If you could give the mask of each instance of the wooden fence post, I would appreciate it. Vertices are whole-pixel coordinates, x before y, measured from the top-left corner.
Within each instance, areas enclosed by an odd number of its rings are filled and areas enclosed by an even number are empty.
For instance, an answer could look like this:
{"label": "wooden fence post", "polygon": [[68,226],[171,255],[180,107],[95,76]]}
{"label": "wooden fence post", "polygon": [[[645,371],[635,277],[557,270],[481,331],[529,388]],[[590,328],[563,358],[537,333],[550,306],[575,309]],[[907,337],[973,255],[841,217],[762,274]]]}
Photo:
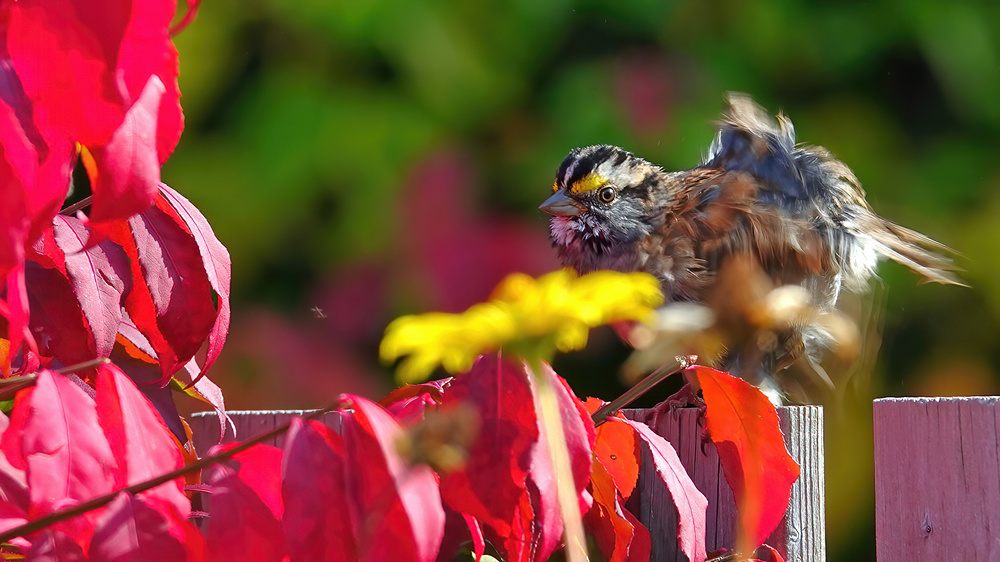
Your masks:
{"label": "wooden fence post", "polygon": [[[308,415],[315,410],[277,410],[273,411],[232,411],[228,412],[233,425],[227,428],[223,442],[234,441],[233,429],[235,428],[239,440],[246,440],[270,431],[290,421],[293,417]],[[216,412],[202,412],[194,414],[187,419],[192,431],[192,439],[199,455],[205,455],[210,448],[218,443],[219,421]],[[329,412],[318,420],[335,431],[340,432],[341,417],[337,412]],[[264,444],[282,447],[287,434],[281,434],[272,439],[264,441]]]}
{"label": "wooden fence post", "polygon": [[873,407],[876,510],[876,541],[878,562],[921,560],[953,560],[1000,561],[1000,397],[931,398],[889,398],[876,400]]}
{"label": "wooden fence post", "polygon": [[[801,476],[793,486],[788,513],[766,543],[776,548],[788,562],[822,562],[826,559],[824,498],[823,425],[822,408],[817,406],[793,406],[778,408],[779,418],[790,454],[801,466]],[[708,498],[707,546],[709,550],[735,546],[736,507],[732,492],[725,480],[714,445],[703,440],[703,425],[697,409],[683,408],[661,417],[659,426],[651,428],[674,445],[682,462],[698,487]],[[686,561],[676,549],[676,513],[670,495],[648,470],[642,469],[633,497],[638,505],[635,515],[649,528],[653,541],[653,561]],[[294,416],[310,413],[309,411],[239,411],[229,412],[241,440],[252,438],[287,422]],[[195,446],[201,455],[218,441],[219,424],[215,412],[194,414],[188,420],[193,432]],[[335,430],[340,430],[340,415],[332,411],[320,420]],[[633,419],[644,419],[648,410],[627,410],[625,415]],[[281,435],[266,443],[281,447],[285,437]],[[233,440],[231,427],[223,441]],[[643,467],[651,466],[649,458],[643,458]]]}
{"label": "wooden fence post", "polygon": [[[816,406],[790,406],[778,408],[779,418],[789,452],[801,466],[801,476],[793,485],[789,507],[785,517],[766,542],[781,553],[788,562],[823,562],[826,558],[825,529],[825,493],[822,407]],[[682,408],[660,418],[658,426],[651,428],[672,443],[696,485],[708,499],[706,543],[709,550],[735,547],[736,507],[732,491],[725,479],[714,444],[703,439],[703,419],[695,408]],[[653,542],[652,560],[685,562],[685,556],[676,550],[677,515],[670,495],[647,467],[651,466],[645,450],[637,488],[638,500],[637,518],[650,530]],[[625,415],[632,419],[644,419],[646,410],[626,410]]]}

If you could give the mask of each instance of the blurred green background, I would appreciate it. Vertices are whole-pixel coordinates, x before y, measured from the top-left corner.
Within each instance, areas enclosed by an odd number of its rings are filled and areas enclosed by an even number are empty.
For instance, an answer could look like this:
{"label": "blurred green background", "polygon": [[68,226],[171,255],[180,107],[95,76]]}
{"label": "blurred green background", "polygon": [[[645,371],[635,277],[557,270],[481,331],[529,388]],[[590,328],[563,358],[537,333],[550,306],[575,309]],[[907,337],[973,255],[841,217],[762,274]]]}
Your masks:
{"label": "blurred green background", "polygon": [[[233,327],[221,361],[210,376],[222,386],[229,408],[302,408],[322,406],[344,391],[379,398],[393,386],[389,371],[375,359],[384,324],[403,312],[462,309],[486,297],[496,281],[512,269],[538,274],[558,267],[547,240],[547,219],[535,208],[546,196],[556,168],[571,147],[597,143],[616,143],[670,169],[692,167],[705,154],[727,90],[748,92],[772,111],[783,110],[794,120],[800,141],[824,145],[854,169],[878,213],[957,248],[969,289],[921,284],[900,266],[884,265],[883,341],[869,389],[861,386],[828,419],[828,532],[831,560],[874,559],[870,400],[872,396],[991,394],[999,393],[1000,234],[1000,4],[984,2],[779,2],[599,0],[579,1],[205,0],[195,23],[177,37],[187,126],[163,177],[202,209],[232,253],[234,265]],[[579,394],[611,398],[622,389],[615,370],[627,353],[608,332],[598,332],[588,350],[555,363]]]}

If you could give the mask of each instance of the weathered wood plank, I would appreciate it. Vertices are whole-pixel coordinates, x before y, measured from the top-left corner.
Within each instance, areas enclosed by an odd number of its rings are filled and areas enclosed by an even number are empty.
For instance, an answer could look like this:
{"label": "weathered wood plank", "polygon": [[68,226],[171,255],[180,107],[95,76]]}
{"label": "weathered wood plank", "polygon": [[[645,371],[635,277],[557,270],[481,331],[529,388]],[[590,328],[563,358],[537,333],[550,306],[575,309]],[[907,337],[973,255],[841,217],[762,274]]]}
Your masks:
{"label": "weathered wood plank", "polygon": [[[822,408],[818,406],[791,406],[778,409],[779,418],[790,454],[801,465],[802,475],[793,486],[788,513],[766,542],[774,547],[789,561],[813,562],[826,560],[825,531],[825,493]],[[673,444],[696,485],[708,499],[706,542],[708,549],[733,548],[736,538],[736,506],[732,491],[725,479],[714,445],[703,438],[703,421],[695,408],[684,408],[662,416],[654,430]],[[650,530],[653,542],[653,561],[682,561],[687,560],[676,548],[677,515],[670,496],[662,484],[657,481],[651,470],[641,470],[637,492],[637,516]],[[645,419],[645,410],[628,410],[625,415],[633,419]],[[643,467],[649,466],[649,459],[643,458]]]}
{"label": "weathered wood plank", "polygon": [[[277,427],[287,423],[295,416],[309,415],[313,410],[281,410],[279,411],[232,411],[228,413],[233,422],[233,426],[228,427],[222,442],[230,442],[236,440],[233,433],[234,426],[239,440],[247,440],[272,430]],[[215,412],[202,412],[191,415],[187,420],[192,430],[194,445],[199,455],[204,455],[210,448],[218,443],[218,419]],[[338,433],[341,427],[341,416],[336,412],[330,412],[321,416],[320,421]],[[285,440],[285,433],[264,442],[265,444],[282,447]]]}
{"label": "weathered wood plank", "polygon": [[891,398],[876,400],[873,405],[875,469],[877,558],[881,562],[920,560],[1000,560],[1000,414],[1000,397],[932,398]]}

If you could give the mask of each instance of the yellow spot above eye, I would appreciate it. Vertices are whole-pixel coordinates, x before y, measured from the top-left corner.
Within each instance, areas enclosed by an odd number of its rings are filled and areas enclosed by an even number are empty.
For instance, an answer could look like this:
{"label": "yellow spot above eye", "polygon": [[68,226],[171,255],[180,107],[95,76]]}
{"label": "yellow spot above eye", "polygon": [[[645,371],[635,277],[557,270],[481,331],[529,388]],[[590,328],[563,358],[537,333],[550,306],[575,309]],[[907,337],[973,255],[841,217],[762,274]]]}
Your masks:
{"label": "yellow spot above eye", "polygon": [[559,190],[558,179],[557,179],[553,181],[552,189],[553,193],[557,192]]}
{"label": "yellow spot above eye", "polygon": [[591,173],[571,185],[569,191],[573,194],[581,194],[594,191],[606,185],[609,181],[609,180],[595,173]]}

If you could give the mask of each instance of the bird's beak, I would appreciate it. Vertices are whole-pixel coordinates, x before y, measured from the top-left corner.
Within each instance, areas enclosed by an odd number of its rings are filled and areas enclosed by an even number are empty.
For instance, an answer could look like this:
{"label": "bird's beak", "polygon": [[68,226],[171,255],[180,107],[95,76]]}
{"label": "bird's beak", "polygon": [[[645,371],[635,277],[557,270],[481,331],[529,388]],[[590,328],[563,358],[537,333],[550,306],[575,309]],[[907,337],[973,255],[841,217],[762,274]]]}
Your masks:
{"label": "bird's beak", "polygon": [[539,209],[553,216],[559,217],[578,216],[584,209],[576,202],[565,194],[563,190],[559,190],[540,205]]}

